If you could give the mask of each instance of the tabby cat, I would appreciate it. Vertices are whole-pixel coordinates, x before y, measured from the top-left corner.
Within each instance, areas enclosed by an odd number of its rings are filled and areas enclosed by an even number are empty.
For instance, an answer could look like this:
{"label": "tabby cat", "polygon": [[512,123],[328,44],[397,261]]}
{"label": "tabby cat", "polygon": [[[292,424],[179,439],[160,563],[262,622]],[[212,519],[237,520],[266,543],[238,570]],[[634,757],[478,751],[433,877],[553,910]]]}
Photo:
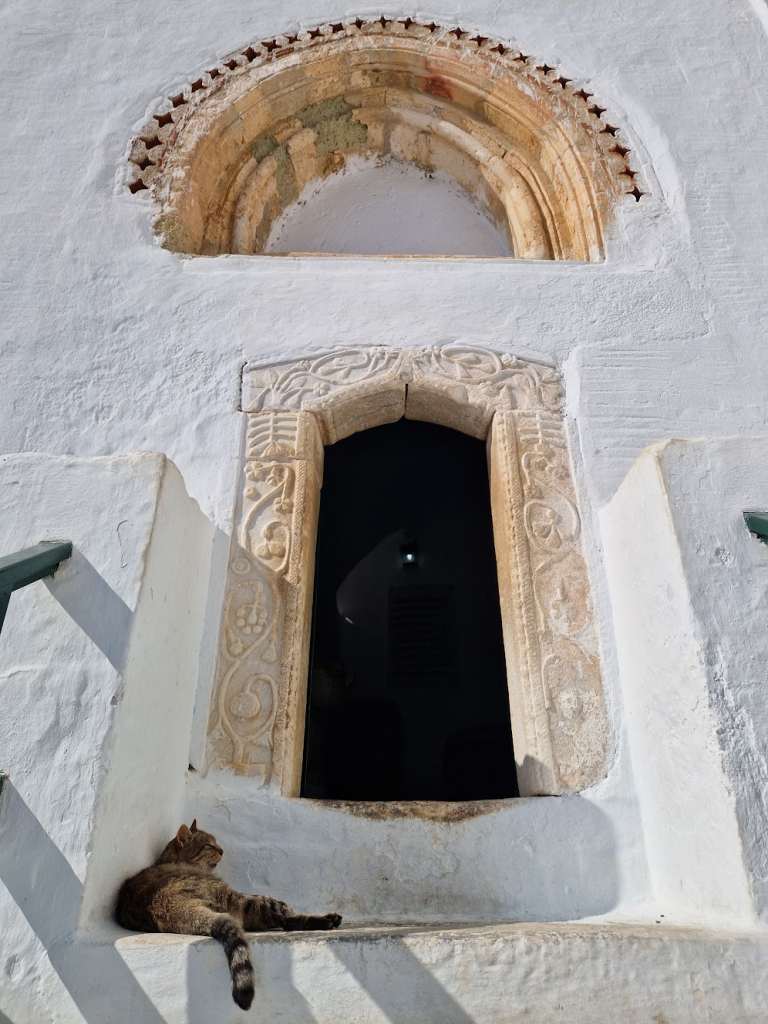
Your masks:
{"label": "tabby cat", "polygon": [[254,997],[254,975],[244,931],[260,931],[280,928],[287,931],[337,928],[342,920],[340,915],[333,913],[320,916],[296,914],[286,903],[268,897],[240,894],[212,874],[224,852],[211,834],[198,829],[196,819],[189,828],[183,824],[155,863],[124,882],[119,892],[116,914],[118,921],[123,927],[134,930],[209,935],[223,944],[231,971],[233,999],[242,1009],[249,1009]]}

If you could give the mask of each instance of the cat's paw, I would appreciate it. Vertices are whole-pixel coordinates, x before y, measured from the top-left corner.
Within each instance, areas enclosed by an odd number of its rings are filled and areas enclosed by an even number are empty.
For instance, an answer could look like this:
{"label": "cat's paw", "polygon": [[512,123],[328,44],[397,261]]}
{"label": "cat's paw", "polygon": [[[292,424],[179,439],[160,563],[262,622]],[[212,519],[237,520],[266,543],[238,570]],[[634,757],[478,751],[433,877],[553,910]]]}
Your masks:
{"label": "cat's paw", "polygon": [[330,913],[323,916],[328,930],[338,928],[342,922],[342,916],[336,913]]}
{"label": "cat's paw", "polygon": [[282,901],[271,898],[267,898],[268,908],[272,915],[277,918],[281,918],[289,916],[292,912],[288,904]]}

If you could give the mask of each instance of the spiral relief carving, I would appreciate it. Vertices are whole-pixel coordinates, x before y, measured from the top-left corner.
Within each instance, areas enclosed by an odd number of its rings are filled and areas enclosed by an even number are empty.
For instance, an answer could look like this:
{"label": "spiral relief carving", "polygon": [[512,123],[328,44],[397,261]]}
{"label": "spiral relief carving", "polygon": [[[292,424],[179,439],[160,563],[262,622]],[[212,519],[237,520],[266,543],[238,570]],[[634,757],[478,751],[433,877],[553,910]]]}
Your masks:
{"label": "spiral relief carving", "polygon": [[602,698],[602,688],[586,566],[580,549],[581,521],[575,498],[564,432],[559,417],[542,411],[520,414],[518,427],[519,453],[524,498],[523,513],[526,534],[529,543],[532,586],[536,609],[541,667],[542,702],[548,718],[554,764],[561,789],[582,789],[598,776],[605,752],[607,727]]}
{"label": "spiral relief carving", "polygon": [[272,763],[272,730],[277,701],[279,668],[277,643],[281,622],[282,605],[276,582],[265,575],[259,566],[242,551],[232,558],[221,633],[217,685],[209,722],[209,762],[218,765],[227,765],[240,774],[261,775],[268,782]]}
{"label": "spiral relief carving", "polygon": [[266,367],[246,366],[243,381],[243,410],[253,413],[276,409],[295,410],[315,407],[323,399],[351,386],[391,372],[402,359],[403,353],[384,347],[372,347],[368,349],[345,349],[301,360]]}
{"label": "spiral relief carving", "polygon": [[561,414],[562,384],[554,368],[475,346],[458,345],[400,350],[382,347],[348,348],[270,366],[246,366],[243,377],[243,407],[247,414],[243,485],[238,508],[210,730],[210,764],[270,780],[277,775],[285,792],[296,794],[305,698],[314,553],[314,534],[322,469],[322,443],[404,416],[442,423],[490,440],[491,496],[515,747],[522,793],[558,793],[582,789],[604,774],[608,734],[587,570],[581,549],[582,526],[574,490]]}
{"label": "spiral relief carving", "polygon": [[243,510],[239,533],[241,546],[253,556],[258,558],[275,572],[280,573],[286,569],[290,547],[290,521],[294,509],[293,496],[295,481],[295,472],[292,466],[274,463],[263,464],[248,462],[245,469],[246,481],[243,497]]}

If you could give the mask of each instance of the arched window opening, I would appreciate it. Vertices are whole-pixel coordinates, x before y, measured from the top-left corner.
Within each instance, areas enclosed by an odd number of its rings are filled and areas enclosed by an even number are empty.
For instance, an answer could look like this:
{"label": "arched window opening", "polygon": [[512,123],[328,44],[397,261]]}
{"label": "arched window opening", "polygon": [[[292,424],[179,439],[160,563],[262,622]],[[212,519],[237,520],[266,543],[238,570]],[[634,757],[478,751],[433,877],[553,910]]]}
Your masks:
{"label": "arched window opening", "polygon": [[302,796],[354,800],[467,800],[517,796],[485,443],[444,427],[406,420],[357,433],[327,448],[319,519]]}

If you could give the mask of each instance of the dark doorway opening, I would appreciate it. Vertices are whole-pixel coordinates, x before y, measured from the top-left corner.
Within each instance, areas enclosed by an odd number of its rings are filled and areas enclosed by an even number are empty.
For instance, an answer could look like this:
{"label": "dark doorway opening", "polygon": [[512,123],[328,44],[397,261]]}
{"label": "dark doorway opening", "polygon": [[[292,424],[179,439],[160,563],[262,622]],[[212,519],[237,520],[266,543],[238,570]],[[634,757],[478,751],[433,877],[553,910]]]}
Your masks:
{"label": "dark doorway opening", "polygon": [[302,788],[305,797],[372,801],[421,800],[453,801],[517,796],[484,442],[446,428],[402,419],[396,423],[358,433],[326,449],[317,544],[315,593]]}

